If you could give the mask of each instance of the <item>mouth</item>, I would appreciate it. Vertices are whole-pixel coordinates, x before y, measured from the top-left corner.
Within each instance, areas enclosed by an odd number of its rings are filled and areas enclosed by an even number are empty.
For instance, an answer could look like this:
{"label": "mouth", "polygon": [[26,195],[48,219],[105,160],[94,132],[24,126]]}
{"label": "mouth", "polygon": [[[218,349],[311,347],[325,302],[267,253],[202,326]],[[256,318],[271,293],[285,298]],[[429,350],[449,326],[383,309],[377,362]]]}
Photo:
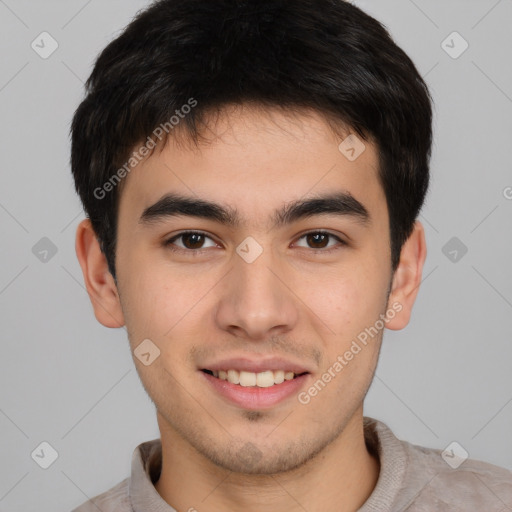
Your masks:
{"label": "mouth", "polygon": [[287,381],[291,381],[309,373],[309,372],[298,373],[281,369],[277,370],[266,370],[259,373],[235,369],[217,370],[202,369],[201,371],[213,377],[222,381],[226,381],[231,384],[247,388],[268,388],[280,385]]}
{"label": "mouth", "polygon": [[[203,378],[208,389],[228,404],[247,410],[269,410],[283,403],[291,404],[290,400],[300,392],[308,383],[311,377],[311,373],[298,367],[294,368],[295,372],[290,369],[271,369],[265,370],[264,366],[252,364],[244,369],[228,368],[224,370],[220,369],[223,365],[214,369],[204,368],[198,372]],[[253,368],[246,368],[251,365]],[[251,369],[258,371],[249,371]]]}

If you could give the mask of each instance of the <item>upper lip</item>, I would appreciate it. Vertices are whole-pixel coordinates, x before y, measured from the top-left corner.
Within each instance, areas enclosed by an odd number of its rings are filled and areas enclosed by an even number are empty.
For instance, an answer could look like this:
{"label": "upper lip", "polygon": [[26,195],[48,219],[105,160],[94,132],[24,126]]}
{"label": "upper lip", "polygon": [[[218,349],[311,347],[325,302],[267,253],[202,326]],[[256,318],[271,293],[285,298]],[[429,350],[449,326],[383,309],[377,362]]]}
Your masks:
{"label": "upper lip", "polygon": [[311,372],[307,368],[299,363],[286,359],[277,357],[265,358],[257,358],[237,357],[235,358],[224,359],[216,362],[208,363],[201,367],[201,369],[214,371],[234,369],[249,372],[258,373],[270,370],[280,370],[289,371],[298,374]]}

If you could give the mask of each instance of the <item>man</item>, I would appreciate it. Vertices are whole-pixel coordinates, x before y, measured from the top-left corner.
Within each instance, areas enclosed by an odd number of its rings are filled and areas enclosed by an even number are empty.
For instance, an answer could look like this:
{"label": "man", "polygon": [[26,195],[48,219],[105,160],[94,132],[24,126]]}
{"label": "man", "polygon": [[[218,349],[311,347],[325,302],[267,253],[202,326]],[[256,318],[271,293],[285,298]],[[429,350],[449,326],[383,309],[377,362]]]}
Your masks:
{"label": "man", "polygon": [[377,364],[384,329],[402,329],[407,325],[420,283],[426,248],[423,226],[416,220],[428,189],[432,115],[429,91],[410,59],[396,45],[382,25],[353,5],[340,0],[252,1],[161,0],[144,11],[102,52],[87,83],[87,95],[75,114],[72,127],[72,172],[88,218],[77,227],[76,250],[97,320],[108,328],[126,326],[135,365],[145,389],[155,405],[161,438],[140,444],[134,451],[130,477],[75,511],[337,511],[502,511],[512,506],[512,472],[483,462],[468,460],[453,470],[437,451],[398,440],[384,423],[363,416],[363,403]]}

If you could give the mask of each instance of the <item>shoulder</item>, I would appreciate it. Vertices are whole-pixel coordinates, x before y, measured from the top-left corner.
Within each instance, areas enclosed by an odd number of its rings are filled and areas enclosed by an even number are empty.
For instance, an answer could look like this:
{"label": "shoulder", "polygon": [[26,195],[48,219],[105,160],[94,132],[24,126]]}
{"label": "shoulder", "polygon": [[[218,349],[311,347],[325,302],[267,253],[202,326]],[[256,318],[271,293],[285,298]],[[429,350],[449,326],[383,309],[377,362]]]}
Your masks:
{"label": "shoulder", "polygon": [[126,478],[110,489],[92,498],[70,512],[133,512],[132,502],[149,504],[148,509],[156,509],[164,503],[152,484],[153,480],[157,480],[161,467],[161,445],[160,438],[140,443],[134,450],[132,456],[130,476]]}
{"label": "shoulder", "polygon": [[453,443],[445,450],[420,446],[397,438],[386,424],[372,418],[365,418],[365,434],[368,448],[379,456],[381,465],[381,473],[374,492],[361,511],[368,512],[428,512],[440,510],[444,512],[504,512],[512,509],[512,471],[489,463],[467,457],[467,453],[458,443]]}
{"label": "shoulder", "polygon": [[512,471],[478,460],[458,456],[455,449],[442,450],[423,447],[402,441],[407,457],[407,469],[404,484],[415,490],[415,495],[410,498],[410,508],[406,508],[407,511],[438,510],[463,511],[501,511],[512,505]]}
{"label": "shoulder", "polygon": [[129,478],[126,478],[110,489],[92,498],[78,507],[72,510],[71,512],[98,512],[99,509],[102,512],[131,512],[132,510],[129,498]]}

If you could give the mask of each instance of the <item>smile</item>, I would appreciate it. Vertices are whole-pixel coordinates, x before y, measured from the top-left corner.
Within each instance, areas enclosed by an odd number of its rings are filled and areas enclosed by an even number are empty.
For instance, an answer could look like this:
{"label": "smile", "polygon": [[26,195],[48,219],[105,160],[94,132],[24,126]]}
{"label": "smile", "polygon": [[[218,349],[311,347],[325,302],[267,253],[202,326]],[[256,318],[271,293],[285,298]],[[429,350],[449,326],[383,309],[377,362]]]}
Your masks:
{"label": "smile", "polygon": [[256,372],[232,369],[226,370],[214,370],[202,369],[199,373],[204,379],[206,384],[213,393],[228,403],[247,410],[267,410],[295,396],[301,391],[312,376],[309,372],[298,373],[282,370],[267,370]]}
{"label": "smile", "polygon": [[202,371],[217,378],[228,382],[232,384],[244,387],[255,387],[266,388],[281,384],[286,381],[292,380],[297,377],[304,374],[296,374],[292,371],[278,370],[268,370],[256,373],[247,371],[233,369],[223,370],[208,370],[204,369]]}

